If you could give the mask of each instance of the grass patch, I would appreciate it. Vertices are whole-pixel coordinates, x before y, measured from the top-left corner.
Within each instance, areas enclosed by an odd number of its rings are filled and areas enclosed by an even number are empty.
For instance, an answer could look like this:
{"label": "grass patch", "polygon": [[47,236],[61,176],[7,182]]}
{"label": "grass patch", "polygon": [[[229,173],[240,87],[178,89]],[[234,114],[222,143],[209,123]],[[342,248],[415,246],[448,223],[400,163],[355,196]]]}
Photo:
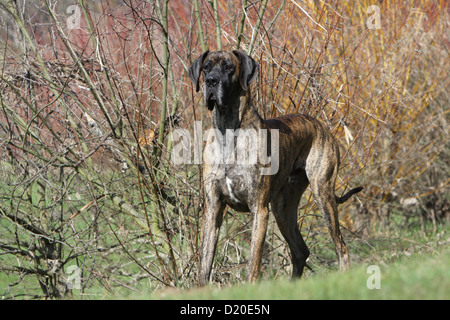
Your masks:
{"label": "grass patch", "polygon": [[[450,299],[450,253],[448,247],[438,254],[418,254],[408,257],[404,257],[390,264],[380,265],[380,289],[368,289],[367,285],[368,279],[375,273],[367,273],[367,265],[356,266],[346,272],[335,271],[305,279],[293,281],[286,279],[277,279],[260,282],[256,284],[246,284],[224,288],[205,288],[182,291],[171,290],[158,292],[151,296],[152,299],[220,299],[228,300],[241,299],[281,300],[288,299]],[[133,298],[147,298],[143,296]]]}

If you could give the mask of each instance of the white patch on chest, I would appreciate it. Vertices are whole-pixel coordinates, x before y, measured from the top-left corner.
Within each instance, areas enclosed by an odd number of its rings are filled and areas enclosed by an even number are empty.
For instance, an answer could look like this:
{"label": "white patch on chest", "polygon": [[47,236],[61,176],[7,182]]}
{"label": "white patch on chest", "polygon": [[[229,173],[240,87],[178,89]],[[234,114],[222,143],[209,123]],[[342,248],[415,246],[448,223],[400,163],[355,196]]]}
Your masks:
{"label": "white patch on chest", "polygon": [[232,191],[232,180],[227,177],[226,178],[226,183],[228,192],[231,199],[233,201],[237,203],[239,203],[239,201],[235,196]]}

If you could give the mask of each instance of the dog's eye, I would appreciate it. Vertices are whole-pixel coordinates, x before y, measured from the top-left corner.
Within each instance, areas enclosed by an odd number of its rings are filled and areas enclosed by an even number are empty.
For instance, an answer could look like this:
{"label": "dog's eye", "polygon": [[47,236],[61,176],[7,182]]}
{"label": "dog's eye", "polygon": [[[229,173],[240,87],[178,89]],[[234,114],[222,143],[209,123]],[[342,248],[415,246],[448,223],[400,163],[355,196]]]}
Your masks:
{"label": "dog's eye", "polygon": [[225,70],[228,71],[232,71],[233,69],[234,68],[230,65],[225,65]]}

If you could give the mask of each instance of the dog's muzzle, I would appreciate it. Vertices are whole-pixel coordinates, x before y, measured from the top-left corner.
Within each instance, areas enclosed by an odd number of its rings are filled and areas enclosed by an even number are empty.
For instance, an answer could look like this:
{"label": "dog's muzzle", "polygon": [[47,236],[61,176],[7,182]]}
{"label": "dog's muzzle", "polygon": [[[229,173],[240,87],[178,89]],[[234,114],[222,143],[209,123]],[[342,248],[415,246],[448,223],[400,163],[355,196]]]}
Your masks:
{"label": "dog's muzzle", "polygon": [[216,74],[208,74],[205,79],[205,103],[211,112],[216,104],[220,107],[222,104],[220,93],[220,77]]}

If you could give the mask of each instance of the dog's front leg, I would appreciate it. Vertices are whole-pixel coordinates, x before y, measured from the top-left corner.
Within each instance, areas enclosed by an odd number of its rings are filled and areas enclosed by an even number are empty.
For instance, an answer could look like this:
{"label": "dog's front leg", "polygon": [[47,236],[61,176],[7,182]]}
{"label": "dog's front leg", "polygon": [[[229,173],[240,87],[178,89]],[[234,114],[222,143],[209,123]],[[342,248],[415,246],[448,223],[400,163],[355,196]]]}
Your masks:
{"label": "dog's front leg", "polygon": [[202,233],[199,271],[198,278],[198,282],[200,286],[206,285],[209,281],[210,276],[220,229],[223,218],[223,213],[225,206],[219,199],[218,195],[209,192],[206,196],[206,213],[202,222]]}
{"label": "dog's front leg", "polygon": [[251,243],[250,254],[249,262],[247,268],[247,273],[248,281],[253,282],[257,280],[261,265],[263,249],[268,223],[269,212],[268,207],[262,207],[257,209],[254,213],[254,218]]}

